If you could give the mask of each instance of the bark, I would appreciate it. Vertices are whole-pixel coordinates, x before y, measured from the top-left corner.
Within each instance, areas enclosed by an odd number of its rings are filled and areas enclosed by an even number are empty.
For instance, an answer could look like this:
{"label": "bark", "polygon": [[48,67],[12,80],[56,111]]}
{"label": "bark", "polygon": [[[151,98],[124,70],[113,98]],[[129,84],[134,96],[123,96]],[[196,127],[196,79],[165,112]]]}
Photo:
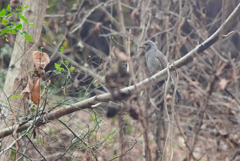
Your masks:
{"label": "bark", "polygon": [[[21,93],[22,89],[17,87],[16,78],[20,79],[21,77],[32,69],[33,69],[34,63],[32,57],[32,51],[37,50],[37,43],[40,37],[44,21],[44,17],[46,12],[46,8],[49,0],[22,0],[21,6],[29,6],[29,8],[25,9],[22,13],[23,16],[27,18],[29,22],[36,24],[35,26],[28,25],[21,20],[21,24],[23,24],[22,30],[27,32],[32,38],[33,42],[29,42],[19,33],[17,34],[14,48],[11,59],[10,66],[9,70],[8,70],[6,79],[4,87],[4,91],[1,95],[1,102],[3,103],[1,109],[0,125],[0,129],[11,126],[15,123],[11,120],[14,120],[12,109],[14,101],[14,107],[16,111],[23,111],[23,103],[22,99],[17,99],[11,100],[7,99],[14,93],[14,95]],[[5,148],[9,146],[15,139],[11,136],[4,138],[2,143],[1,152]],[[8,153],[4,153],[0,156],[0,160],[8,160]]]}

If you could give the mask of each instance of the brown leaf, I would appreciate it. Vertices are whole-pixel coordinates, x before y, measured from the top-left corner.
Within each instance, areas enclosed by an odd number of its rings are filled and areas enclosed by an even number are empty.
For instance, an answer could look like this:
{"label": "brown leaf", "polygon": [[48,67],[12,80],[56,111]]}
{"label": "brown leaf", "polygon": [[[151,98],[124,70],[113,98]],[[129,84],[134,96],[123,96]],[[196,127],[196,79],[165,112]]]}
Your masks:
{"label": "brown leaf", "polygon": [[113,47],[113,51],[114,53],[117,58],[117,60],[121,62],[128,61],[128,57],[127,54],[126,54],[118,49],[119,48]]}
{"label": "brown leaf", "polygon": [[29,84],[29,82],[26,87],[23,91],[22,93],[22,97],[25,98],[29,97],[30,92],[31,92]]}
{"label": "brown leaf", "polygon": [[22,97],[25,98],[29,97],[30,94],[33,86],[32,80],[29,74],[28,75],[28,80],[26,88],[24,89],[22,93]]}
{"label": "brown leaf", "polygon": [[34,51],[33,54],[33,59],[37,69],[39,69],[39,67],[42,67],[44,70],[45,68],[50,61],[50,59],[47,53],[45,53],[38,51]]}
{"label": "brown leaf", "polygon": [[152,23],[150,27],[152,29],[158,32],[161,32],[162,30],[162,28],[156,23]]}
{"label": "brown leaf", "polygon": [[226,130],[218,130],[218,132],[222,135],[227,135],[228,134]]}
{"label": "brown leaf", "polygon": [[28,79],[29,77],[27,73],[25,74],[24,74],[20,80],[20,86],[21,84],[23,88],[22,89],[26,88],[26,87],[28,83]]}
{"label": "brown leaf", "polygon": [[94,33],[97,35],[99,35],[102,24],[103,23],[98,22],[95,27],[94,29]]}
{"label": "brown leaf", "polygon": [[38,75],[36,76],[42,78],[45,74],[45,69],[44,69],[41,67],[38,68],[34,67],[34,74]]}
{"label": "brown leaf", "polygon": [[224,78],[220,80],[219,84],[219,88],[222,90],[224,90],[225,89],[228,82],[225,78]]}
{"label": "brown leaf", "polygon": [[35,104],[39,104],[39,98],[40,92],[39,94],[40,88],[40,78],[38,77],[36,78],[35,78],[32,91],[31,95],[31,99]]}
{"label": "brown leaf", "polygon": [[140,16],[139,9],[134,9],[136,10],[133,10],[130,16],[130,17],[134,23],[135,25],[139,25],[140,23]]}

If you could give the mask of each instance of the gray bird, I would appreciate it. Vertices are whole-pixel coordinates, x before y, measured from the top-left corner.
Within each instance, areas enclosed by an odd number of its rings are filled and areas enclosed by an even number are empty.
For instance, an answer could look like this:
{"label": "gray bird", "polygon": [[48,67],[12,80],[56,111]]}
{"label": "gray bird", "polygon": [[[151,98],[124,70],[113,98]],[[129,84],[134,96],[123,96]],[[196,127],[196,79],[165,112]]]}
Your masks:
{"label": "gray bird", "polygon": [[[142,46],[139,48],[143,48],[144,51],[145,61],[148,71],[149,71],[150,75],[153,75],[167,67],[168,62],[166,58],[162,52],[157,49],[157,47],[153,41],[147,40],[149,41],[144,42]],[[181,100],[181,97],[178,91],[176,91],[175,102],[179,103],[178,102]],[[171,74],[171,79],[173,85],[174,83],[174,81]],[[174,89],[174,87],[175,86],[171,85],[171,88]],[[166,76],[165,80],[167,78]]]}

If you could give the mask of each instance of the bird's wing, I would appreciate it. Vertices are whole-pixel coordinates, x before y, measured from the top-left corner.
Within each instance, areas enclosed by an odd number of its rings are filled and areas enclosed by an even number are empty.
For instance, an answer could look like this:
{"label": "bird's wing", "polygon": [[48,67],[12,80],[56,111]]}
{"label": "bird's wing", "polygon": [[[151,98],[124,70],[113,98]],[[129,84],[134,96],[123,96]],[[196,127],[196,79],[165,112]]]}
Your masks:
{"label": "bird's wing", "polygon": [[157,50],[156,52],[156,56],[159,61],[160,64],[162,68],[163,69],[167,67],[168,62],[166,58],[161,51]]}
{"label": "bird's wing", "polygon": [[[162,69],[161,70],[167,67],[168,62],[165,56],[161,51],[157,50],[156,54],[159,61],[160,66],[161,64]],[[172,75],[170,75],[171,77],[172,82],[174,83],[174,81]]]}

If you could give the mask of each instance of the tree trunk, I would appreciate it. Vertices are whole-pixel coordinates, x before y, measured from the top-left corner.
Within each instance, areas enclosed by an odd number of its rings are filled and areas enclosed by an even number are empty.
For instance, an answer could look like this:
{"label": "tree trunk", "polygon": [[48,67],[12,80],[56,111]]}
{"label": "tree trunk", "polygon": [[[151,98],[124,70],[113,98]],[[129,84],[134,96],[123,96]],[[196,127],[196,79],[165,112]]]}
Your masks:
{"label": "tree trunk", "polygon": [[[25,9],[22,13],[23,16],[28,19],[29,22],[36,24],[35,26],[28,25],[21,20],[21,24],[23,24],[22,31],[26,31],[31,37],[34,42],[27,42],[24,36],[19,33],[17,34],[14,48],[11,59],[10,66],[9,70],[8,70],[6,79],[4,87],[4,91],[1,95],[1,102],[3,105],[1,108],[0,129],[10,126],[14,125],[14,118],[12,109],[14,101],[14,106],[15,110],[19,113],[23,113],[23,103],[22,99],[14,99],[9,100],[9,98],[14,92],[14,95],[20,94],[22,90],[21,88],[17,88],[16,78],[20,79],[23,75],[29,72],[34,66],[32,55],[32,51],[38,50],[37,43],[40,37],[41,33],[47,6],[49,0],[22,0],[21,2],[22,7],[29,6],[29,8]],[[4,138],[1,147],[1,152],[5,148],[10,146],[10,144],[14,142],[14,135]],[[8,160],[8,151],[0,155],[0,160]]]}

